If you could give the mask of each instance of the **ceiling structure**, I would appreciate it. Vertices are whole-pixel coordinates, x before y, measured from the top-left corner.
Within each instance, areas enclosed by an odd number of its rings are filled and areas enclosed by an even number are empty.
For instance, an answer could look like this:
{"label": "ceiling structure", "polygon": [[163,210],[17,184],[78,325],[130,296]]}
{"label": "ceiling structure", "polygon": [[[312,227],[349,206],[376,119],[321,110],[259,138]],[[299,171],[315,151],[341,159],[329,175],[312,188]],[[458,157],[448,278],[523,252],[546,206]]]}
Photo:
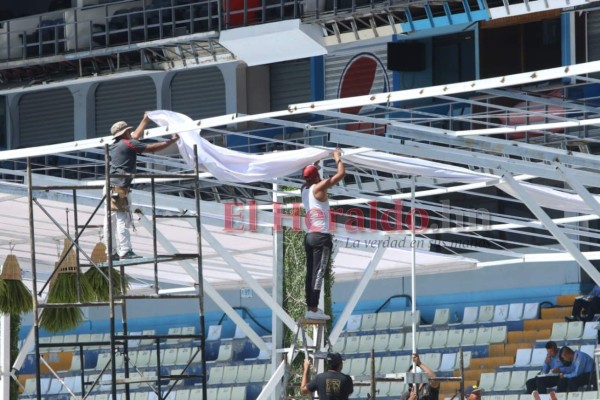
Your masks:
{"label": "ceiling structure", "polygon": [[[345,183],[331,190],[332,206],[357,207],[368,217],[377,219],[401,199],[404,208],[416,207],[427,212],[430,229],[419,233],[421,258],[428,271],[441,272],[443,268],[465,268],[518,262],[547,257],[582,260],[597,258],[599,230],[581,223],[597,219],[600,206],[591,200],[600,167],[600,161],[596,156],[600,93],[594,72],[600,70],[598,61],[585,64],[450,85],[290,106],[288,110],[252,116],[230,115],[199,121],[203,136],[227,138],[242,135],[265,151],[291,150],[313,145],[342,145],[349,154],[353,147],[367,147],[384,152],[432,161],[441,171],[458,167],[470,172],[488,174],[491,178],[475,184],[410,174],[349,164]],[[81,234],[81,248],[90,251],[101,238],[104,210],[101,195],[106,137],[34,148],[1,152],[2,168],[0,220],[5,228],[0,237],[0,254],[16,253],[26,274],[31,265],[25,156],[32,157],[33,185],[50,188],[35,192],[34,228],[39,279],[50,274],[60,253],[65,232],[75,233],[74,208],[78,210],[77,225],[81,227],[89,219],[90,226]],[[203,228],[261,283],[270,283],[272,267],[273,219],[271,199],[275,196],[280,201],[298,196],[299,176],[283,176],[274,181],[251,184],[232,184],[216,181],[209,172],[200,174]],[[369,239],[397,239],[385,254],[377,272],[382,276],[408,274],[410,247],[398,245],[410,232],[405,228],[388,232],[377,230],[353,232],[344,225],[347,220],[338,220],[336,276],[340,279],[354,279],[361,270],[360,262],[349,268],[343,260],[354,256],[367,261],[374,250],[363,243]],[[588,207],[569,210],[552,223],[552,218],[525,192],[521,192],[519,182],[528,181],[567,195],[578,196]],[[149,178],[138,179],[133,199],[139,212],[133,240],[138,254],[152,254],[151,213]],[[179,180],[157,179],[157,212],[172,215],[194,210],[189,185]],[[226,232],[224,224],[227,202],[258,200],[258,232]],[[244,287],[247,283],[204,241],[205,278],[218,288]],[[194,252],[194,226],[184,220],[161,221],[159,229],[181,253]],[[194,172],[177,156],[141,156],[139,174],[186,173]],[[259,130],[238,132],[235,124],[249,121],[260,123],[267,129],[278,127],[295,130],[296,134],[265,139]],[[194,280],[182,270],[168,266],[159,276],[166,286],[192,285]],[[481,211],[472,205],[493,203],[500,199],[516,207],[501,211],[487,210],[482,224]],[[128,268],[133,277],[144,283],[151,277],[142,265]],[[88,185],[96,189],[77,190],[75,207],[72,190],[51,190],[53,186]],[[488,235],[493,230],[530,237],[514,241],[502,235]],[[561,234],[568,235],[574,248],[590,249],[584,255],[567,248]],[[310,122],[295,122],[285,116],[310,113]],[[148,138],[163,136],[167,128],[152,128],[145,133]],[[377,201],[381,208],[369,216],[369,201]],[[510,197],[505,191],[488,189],[500,183],[512,190]],[[343,111],[355,106],[363,107],[361,116]],[[191,126],[168,127],[169,132],[189,130]],[[333,172],[326,159],[322,165],[326,175]],[[347,247],[356,240],[363,242],[359,249]],[[444,196],[461,199],[443,204]],[[486,253],[484,260],[476,260],[475,253]],[[164,246],[158,249],[159,254],[167,252]],[[594,210],[580,214],[577,209]],[[98,206],[97,216],[89,217]],[[468,242],[468,257],[463,257]]]}

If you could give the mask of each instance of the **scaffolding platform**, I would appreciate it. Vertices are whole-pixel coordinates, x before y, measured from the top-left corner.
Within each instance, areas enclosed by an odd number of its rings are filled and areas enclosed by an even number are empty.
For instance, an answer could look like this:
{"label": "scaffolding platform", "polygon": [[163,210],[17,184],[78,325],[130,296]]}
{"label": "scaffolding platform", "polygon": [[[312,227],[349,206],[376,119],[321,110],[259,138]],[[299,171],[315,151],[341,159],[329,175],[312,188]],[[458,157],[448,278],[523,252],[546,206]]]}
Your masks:
{"label": "scaffolding platform", "polygon": [[[160,263],[173,261],[193,259],[198,257],[198,254],[190,253],[175,253],[177,254],[163,255],[159,255],[155,258],[156,257],[145,257],[133,258],[115,261],[112,261],[112,267],[121,266],[128,266],[158,262]],[[109,267],[111,262],[96,263],[96,267]],[[92,267],[92,264],[81,264],[82,267]]]}

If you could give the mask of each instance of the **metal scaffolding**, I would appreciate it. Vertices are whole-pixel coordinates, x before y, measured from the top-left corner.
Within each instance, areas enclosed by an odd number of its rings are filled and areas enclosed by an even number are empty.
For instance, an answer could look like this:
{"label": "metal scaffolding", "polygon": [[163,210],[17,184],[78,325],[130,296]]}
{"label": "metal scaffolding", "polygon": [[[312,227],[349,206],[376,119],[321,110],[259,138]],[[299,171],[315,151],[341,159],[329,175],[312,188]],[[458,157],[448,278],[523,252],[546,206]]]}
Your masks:
{"label": "metal scaffolding", "polygon": [[[118,393],[124,393],[129,398],[131,384],[143,384],[156,394],[159,400],[166,399],[179,381],[185,378],[200,378],[203,399],[207,399],[206,360],[205,354],[206,338],[203,284],[195,284],[193,294],[179,293],[161,293],[159,278],[160,263],[196,259],[195,269],[197,282],[203,282],[201,231],[201,219],[199,193],[198,166],[190,173],[136,174],[138,178],[149,179],[152,203],[151,228],[153,235],[153,253],[151,257],[114,261],[110,255],[105,263],[94,262],[91,256],[79,243],[80,236],[89,228],[91,217],[81,226],[78,220],[78,192],[99,188],[95,186],[77,185],[62,186],[52,185],[33,185],[31,159],[27,158],[27,178],[31,248],[31,264],[34,308],[33,315],[33,332],[36,373],[36,398],[41,399],[43,395],[40,384],[42,365],[60,382],[66,392],[76,398],[86,398],[101,386],[110,386],[112,398],[117,399]],[[46,280],[42,288],[38,289],[38,277],[36,265],[36,220],[33,213],[36,206],[49,216],[48,212],[37,199],[37,193],[68,189],[72,193],[75,233],[70,235],[69,228],[62,226],[55,220],[57,227],[71,244],[57,263],[57,267]],[[129,332],[127,304],[132,300],[149,301],[187,299],[198,301],[199,332],[182,334],[159,334],[151,335]],[[91,307],[108,308],[110,331],[108,341],[79,341],[57,344],[40,342],[40,316],[46,308],[76,308]],[[43,296],[68,252],[75,248],[78,254],[76,271],[79,283],[84,269],[91,268],[104,269],[109,289],[109,301],[86,301],[82,299],[80,287],[75,288],[78,294],[77,302],[70,303],[48,303],[37,299]],[[162,179],[172,179],[182,182],[190,181],[196,209],[188,215],[174,214],[169,215],[156,213],[156,182]],[[157,222],[163,219],[179,219],[193,220],[196,230],[197,251],[190,253],[179,253],[174,251],[169,254],[159,254],[158,236],[160,229]],[[61,377],[43,357],[42,349],[65,346],[79,349],[81,370],[80,381],[76,383],[80,391],[68,385],[69,381]],[[180,373],[164,376],[161,372],[161,347],[163,341],[185,340],[193,343],[191,357]],[[142,372],[130,357],[131,341],[148,340],[152,343],[157,373],[148,377],[148,371]],[[110,357],[96,378],[85,372],[83,359],[84,351],[91,346],[110,346]],[[142,291],[127,288],[126,275],[129,267],[152,263],[153,277],[152,284]],[[111,193],[108,145],[105,145],[105,165],[106,177],[105,186],[110,188],[100,200],[92,216],[104,204],[108,222],[107,254],[112,254],[112,238],[110,197]],[[120,268],[121,288],[113,288],[114,268]],[[192,364],[200,364],[200,374],[190,372]],[[120,331],[117,329],[117,308],[121,311]],[[123,359],[123,367],[118,366],[117,355]],[[124,368],[124,376],[119,378],[117,371]],[[166,379],[170,380],[169,384],[161,383]],[[84,263],[79,262],[81,258],[87,259]]]}

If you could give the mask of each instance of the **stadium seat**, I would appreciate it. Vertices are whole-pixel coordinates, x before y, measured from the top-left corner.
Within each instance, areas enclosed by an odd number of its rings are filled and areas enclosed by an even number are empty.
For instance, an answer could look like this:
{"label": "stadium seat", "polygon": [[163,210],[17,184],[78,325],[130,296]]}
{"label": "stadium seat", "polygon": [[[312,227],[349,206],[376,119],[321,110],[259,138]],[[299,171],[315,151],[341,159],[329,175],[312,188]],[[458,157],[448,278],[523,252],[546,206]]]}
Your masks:
{"label": "stadium seat", "polygon": [[494,305],[481,305],[479,308],[477,320],[478,323],[484,323],[491,322],[494,316]]}
{"label": "stadium seat", "polygon": [[236,325],[234,334],[233,339],[242,339],[247,338],[247,336],[243,329],[242,329],[240,325]]}
{"label": "stadium seat", "polygon": [[371,331],[375,329],[377,314],[373,313],[362,314],[360,329],[363,332]]}
{"label": "stadium seat", "polygon": [[589,344],[587,345],[582,345],[579,350],[580,351],[587,354],[588,355],[593,359],[594,359],[594,353],[595,345],[591,345]]}
{"label": "stadium seat", "polygon": [[250,382],[264,382],[265,378],[266,370],[266,364],[253,364],[252,367],[252,371],[250,379]]}
{"label": "stadium seat", "polygon": [[583,340],[595,340],[597,339],[598,331],[596,327],[599,323],[596,321],[590,321],[585,323],[581,338]]}
{"label": "stadium seat", "polygon": [[434,331],[420,331],[418,335],[417,344],[417,348],[421,351],[426,349],[430,349],[432,347]]}
{"label": "stadium seat", "polygon": [[206,339],[208,341],[216,341],[221,339],[222,330],[222,326],[220,325],[210,325],[208,331]]}
{"label": "stadium seat", "polygon": [[237,379],[238,371],[238,366],[236,365],[226,365],[223,369],[223,374],[222,383],[228,385],[230,385],[236,383]]}
{"label": "stadium seat", "polygon": [[[186,365],[189,361],[192,356],[192,348],[188,347],[183,347],[179,349],[178,348],[177,355],[175,365]],[[200,352],[197,358],[199,359],[195,361],[200,361]]]}
{"label": "stadium seat", "polygon": [[522,319],[525,320],[531,319],[535,319],[539,318],[539,309],[540,305],[536,302],[531,302],[533,303],[527,303],[524,305]]}
{"label": "stadium seat", "polygon": [[358,353],[360,342],[360,336],[347,336],[346,338],[346,342],[344,350],[344,353],[348,355]]}
{"label": "stadium seat", "polygon": [[364,335],[360,336],[359,343],[358,353],[370,353],[374,346],[375,336],[376,335],[366,334],[368,335]]}
{"label": "stadium seat", "polygon": [[190,400],[201,399],[203,398],[202,388],[201,387],[197,387],[190,390],[189,394],[189,398]]}
{"label": "stadium seat", "polygon": [[226,344],[221,344],[219,347],[218,355],[216,360],[214,361],[219,362],[228,362],[232,360],[233,358],[233,346],[230,342]]}
{"label": "stadium seat", "polygon": [[412,358],[411,355],[398,355],[396,358],[396,371],[394,372],[403,372],[407,371],[412,362]]}
{"label": "stadium seat", "polygon": [[390,385],[388,391],[388,397],[400,397],[408,388],[406,383],[402,382],[390,382]]}
{"label": "stadium seat", "polygon": [[396,329],[400,328],[404,326],[404,320],[406,319],[405,315],[405,311],[392,311],[390,315],[390,329]]}
{"label": "stadium seat", "polygon": [[[403,350],[408,351],[412,351],[413,345],[413,336],[412,332],[407,332],[404,336],[404,343]],[[414,339],[418,341],[418,338],[419,332],[415,332],[416,338]]]}
{"label": "stadium seat", "polygon": [[396,356],[383,356],[385,357],[381,357],[381,361],[379,369],[379,373],[381,374],[385,374],[392,373],[396,371]]}
{"label": "stadium seat", "polygon": [[394,333],[390,335],[388,347],[388,351],[399,351],[403,349],[404,348],[405,334],[403,333]]}
{"label": "stadium seat", "polygon": [[146,368],[150,364],[152,356],[154,355],[154,351],[148,350],[141,350],[143,351],[138,351],[138,355],[135,361],[135,366],[138,368]]}
{"label": "stadium seat", "polygon": [[445,348],[448,338],[448,330],[444,329],[442,329],[434,331],[432,344],[430,348],[436,349],[441,348]]}
{"label": "stadium seat", "polygon": [[530,364],[532,353],[532,349],[530,348],[519,348],[516,352],[514,367],[528,367]]}
{"label": "stadium seat", "polygon": [[551,334],[549,340],[551,340],[557,342],[561,342],[565,340],[567,333],[568,323],[566,322],[554,322],[552,326]]}
{"label": "stadium seat", "polygon": [[479,310],[477,306],[468,306],[464,308],[464,309],[462,321],[462,324],[475,324],[477,321],[478,314],[478,310]]}
{"label": "stadium seat", "polygon": [[579,340],[582,336],[583,335],[584,323],[583,321],[571,321],[573,322],[569,322],[565,339],[570,341]]}
{"label": "stadium seat", "polygon": [[441,371],[451,371],[455,369],[456,361],[457,357],[457,353],[443,353],[442,356],[439,369]]}
{"label": "stadium seat", "polygon": [[530,367],[541,367],[543,364],[547,355],[547,352],[545,348],[534,348],[532,352],[530,364]]}
{"label": "stadium seat", "polygon": [[[506,391],[508,388],[510,382],[511,376],[511,371],[502,371],[496,373],[492,390],[495,391]],[[481,383],[481,387],[487,387],[482,385]]]}
{"label": "stadium seat", "polygon": [[353,358],[349,360],[349,367],[347,367],[347,374],[353,376],[360,376],[364,375],[367,368],[367,358],[359,357],[357,358]]}
{"label": "stadium seat", "polygon": [[490,343],[491,342],[492,328],[488,326],[482,326],[477,329],[476,339],[475,341],[475,345],[486,345]]}
{"label": "stadium seat", "polygon": [[250,382],[251,375],[252,371],[252,366],[253,364],[246,363],[244,364],[238,366],[238,367],[236,379],[236,383],[241,384],[245,384]]}
{"label": "stadium seat", "polygon": [[[407,328],[412,326],[412,312],[410,311],[406,311],[404,319],[403,327]],[[418,328],[420,324],[421,315],[420,310],[416,310],[415,313],[415,324]]]}
{"label": "stadium seat", "polygon": [[230,400],[231,398],[231,393],[232,387],[230,386],[225,386],[218,388],[218,392],[217,399],[220,400]]}
{"label": "stadium seat", "polygon": [[360,330],[362,317],[361,315],[350,315],[346,323],[346,327],[345,330],[347,332],[355,332]]}
{"label": "stadium seat", "polygon": [[507,340],[507,326],[505,325],[498,325],[500,326],[495,326],[491,328],[492,332],[491,334],[490,343],[505,343]]}
{"label": "stadium seat", "polygon": [[435,371],[439,370],[441,362],[441,353],[425,353],[420,356],[422,362],[434,371]]}
{"label": "stadium seat", "polygon": [[383,334],[381,333],[375,335],[375,339],[373,345],[374,351],[377,352],[385,352],[388,348],[389,341],[390,335],[387,333]]}
{"label": "stadium seat", "polygon": [[377,382],[377,389],[378,391],[377,398],[385,397],[384,398],[388,396],[388,394],[390,387],[390,382]]}
{"label": "stadium seat", "polygon": [[385,330],[389,329],[390,324],[391,314],[390,312],[378,312],[377,315],[375,326],[375,330],[379,331],[380,330]]}
{"label": "stadium seat", "polygon": [[502,305],[496,305],[494,309],[494,315],[492,321],[492,322],[497,323],[505,322],[508,318],[509,306],[508,304],[504,304]]}
{"label": "stadium seat", "polygon": [[176,365],[178,349],[176,348],[168,348],[170,349],[165,349],[161,359],[161,365],[166,366],[171,366]]}
{"label": "stadium seat", "polygon": [[[168,334],[169,336],[174,335],[181,335],[182,333],[182,328],[180,327],[172,327],[168,329]],[[174,345],[180,343],[180,339],[178,338],[167,338],[166,343],[168,345]]]}
{"label": "stadium seat", "polygon": [[478,386],[482,388],[494,388],[496,372],[486,372],[481,374]]}
{"label": "stadium seat", "polygon": [[221,384],[223,377],[223,373],[224,367],[220,366],[211,366],[213,367],[209,369],[209,372],[207,384],[210,385],[214,385]]}
{"label": "stadium seat", "polygon": [[335,353],[336,352],[343,354],[345,353],[345,350],[346,336],[339,336],[336,341],[332,346]]}
{"label": "stadium seat", "polygon": [[246,400],[246,387],[244,386],[233,386],[231,392],[231,400]]}
{"label": "stadium seat", "polygon": [[450,317],[450,309],[448,308],[436,308],[432,325],[435,327],[448,325]]}
{"label": "stadium seat", "polygon": [[598,398],[597,391],[584,391],[582,395],[582,399],[580,400],[594,400]]}
{"label": "stadium seat", "polygon": [[[190,389],[178,389],[176,392],[175,400],[190,400]],[[200,399],[202,395],[200,392]]]}
{"label": "stadium seat", "polygon": [[462,347],[471,346],[475,345],[477,334],[478,329],[476,328],[468,328],[463,330],[463,332],[461,344]]}
{"label": "stadium seat", "polygon": [[[207,388],[207,396],[206,400],[220,400],[218,394],[219,388],[215,387],[211,387]],[[230,400],[228,399],[220,399],[223,400]],[[192,395],[190,393],[190,399]],[[199,399],[203,397],[198,397]]]}
{"label": "stadium seat", "polygon": [[569,392],[567,398],[567,400],[582,400],[583,394],[583,392]]}
{"label": "stadium seat", "polygon": [[516,371],[512,371],[510,382],[508,386],[508,390],[511,391],[521,391],[525,389],[525,384],[527,376],[527,371],[525,370],[514,370]]}
{"label": "stadium seat", "polygon": [[511,303],[509,306],[509,310],[508,314],[507,321],[518,321],[522,320],[523,315],[524,303]]}
{"label": "stadium seat", "polygon": [[[152,345],[156,343],[155,339],[150,338],[148,339],[141,339],[139,342],[139,346],[145,346]],[[142,336],[155,336],[156,334],[155,330],[151,329],[147,330],[143,330],[142,332]]]}
{"label": "stadium seat", "polygon": [[446,345],[447,349],[448,348],[460,347],[462,341],[463,331],[462,329],[458,328],[456,329],[451,329],[448,331],[448,335]]}

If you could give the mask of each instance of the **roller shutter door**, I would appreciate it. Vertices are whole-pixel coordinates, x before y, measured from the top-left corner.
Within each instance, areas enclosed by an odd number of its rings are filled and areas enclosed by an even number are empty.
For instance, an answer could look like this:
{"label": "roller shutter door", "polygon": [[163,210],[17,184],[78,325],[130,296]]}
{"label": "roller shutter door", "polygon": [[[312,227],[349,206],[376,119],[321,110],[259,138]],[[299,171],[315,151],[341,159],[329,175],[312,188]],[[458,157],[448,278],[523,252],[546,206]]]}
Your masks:
{"label": "roller shutter door", "polygon": [[598,40],[600,33],[600,11],[592,11],[587,14],[587,36],[588,56],[587,61],[595,61],[600,60],[600,41]]}
{"label": "roller shutter door", "polygon": [[298,103],[309,102],[311,99],[310,63],[308,59],[305,60],[298,60],[291,62],[283,62],[270,65],[270,87],[271,111],[277,111],[286,110],[288,105]]}
{"label": "roller shutter door", "polygon": [[130,79],[120,79],[102,83],[97,87],[95,95],[95,101],[96,119],[95,124],[96,136],[103,136],[110,135],[110,127],[116,122],[122,120],[135,127],[143,117],[144,111],[156,110],[157,98],[156,88],[152,79],[148,77],[141,77]]}
{"label": "roller shutter door", "polygon": [[74,139],[74,99],[69,89],[65,88],[55,89],[29,93],[22,96],[19,101],[19,142],[18,146],[22,148],[73,141]]}
{"label": "roller shutter door", "polygon": [[171,83],[171,100],[172,110],[186,115],[193,119],[200,119],[210,117],[218,116],[226,114],[226,105],[225,82],[221,71],[216,67],[210,67],[206,68],[200,68],[192,70],[182,71],[176,74]]}

